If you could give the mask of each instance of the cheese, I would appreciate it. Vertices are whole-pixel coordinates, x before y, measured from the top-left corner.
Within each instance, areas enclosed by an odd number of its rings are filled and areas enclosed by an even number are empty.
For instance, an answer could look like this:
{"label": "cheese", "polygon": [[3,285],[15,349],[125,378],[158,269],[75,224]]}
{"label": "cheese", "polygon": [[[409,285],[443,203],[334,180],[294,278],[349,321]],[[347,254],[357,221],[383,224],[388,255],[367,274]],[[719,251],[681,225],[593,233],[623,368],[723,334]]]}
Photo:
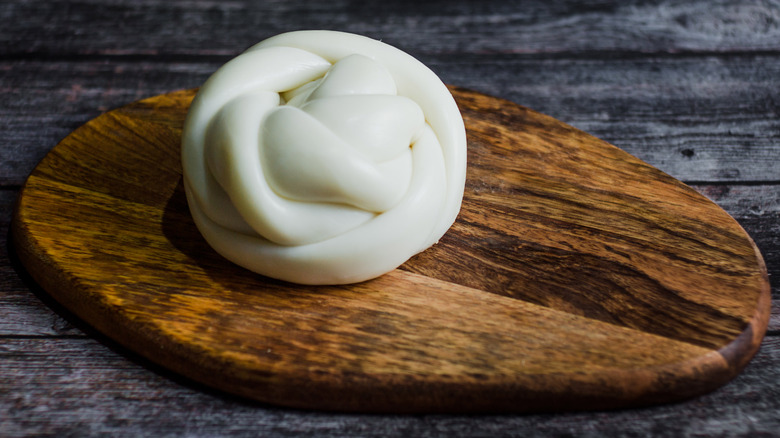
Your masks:
{"label": "cheese", "polygon": [[449,90],[433,72],[411,56],[387,44],[357,35],[331,31],[301,31],[277,35],[252,47],[217,70],[200,89],[189,110],[182,135],[182,160],[185,188],[192,217],[204,238],[216,251],[232,262],[268,277],[304,284],[343,284],[367,280],[389,272],[438,241],[456,219],[463,195],[466,169],[466,137],[462,118]]}

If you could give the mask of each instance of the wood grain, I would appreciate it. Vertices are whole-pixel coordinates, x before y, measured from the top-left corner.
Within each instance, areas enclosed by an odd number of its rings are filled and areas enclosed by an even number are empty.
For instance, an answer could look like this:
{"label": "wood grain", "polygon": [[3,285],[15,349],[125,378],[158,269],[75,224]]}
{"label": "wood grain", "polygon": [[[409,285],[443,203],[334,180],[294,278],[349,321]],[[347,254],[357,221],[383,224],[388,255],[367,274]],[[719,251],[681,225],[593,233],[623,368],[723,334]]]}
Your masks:
{"label": "wood grain", "polygon": [[[40,293],[30,293],[38,288],[34,282],[20,279],[25,273],[15,260],[9,260],[9,255],[13,258],[13,248],[0,247],[0,331],[0,340],[4,336],[44,337],[61,336],[70,337],[83,334],[58,313],[64,312],[61,306],[57,306]],[[766,262],[770,279],[774,275],[780,275],[780,223],[773,219],[780,213],[780,186],[773,185],[741,186],[701,185],[692,187],[715,202],[739,222],[757,244]],[[0,236],[8,235],[10,222],[19,190],[0,190]],[[767,331],[780,331],[780,307],[775,300]]]}
{"label": "wood grain", "polygon": [[[339,437],[462,436],[467,437],[543,437],[572,435],[594,437],[619,435],[628,428],[638,436],[698,437],[704,435],[724,436],[774,436],[778,422],[777,411],[770,408],[780,390],[780,374],[775,366],[780,359],[780,337],[765,339],[765,344],[742,374],[720,390],[694,400],[695,409],[685,409],[679,404],[606,412],[579,412],[550,415],[356,415],[299,411],[217,396],[194,385],[188,385],[133,362],[93,339],[15,339],[7,341],[0,353],[0,375],[10,376],[8,396],[0,398],[0,408],[12,414],[0,420],[4,436],[59,435],[121,436],[272,437],[304,436]],[[767,409],[748,410],[729,401],[750,401],[754,406],[767,405]],[[116,406],[107,412],[106,406]]]}
{"label": "wood grain", "polygon": [[93,338],[8,339],[0,350],[0,375],[9,377],[7,397],[0,397],[0,407],[10,415],[0,418],[4,436],[67,435],[108,436],[283,437],[295,436],[380,438],[409,436],[516,437],[584,436],[589,438],[619,436],[627,430],[638,437],[774,436],[778,425],[777,410],[772,408],[780,391],[780,373],[776,366],[780,359],[780,337],[767,337],[761,349],[742,374],[719,390],[688,403],[606,412],[582,412],[529,415],[358,415],[300,411],[259,404],[213,394],[145,363],[139,364]]}
{"label": "wood grain", "polygon": [[632,406],[676,400],[712,390],[737,374],[758,349],[769,318],[769,287],[763,262],[749,237],[729,215],[692,189],[606,143],[548,117],[508,102],[461,89],[454,90],[469,130],[470,166],[464,207],[457,223],[438,245],[381,278],[349,287],[302,287],[265,279],[230,265],[208,248],[190,220],[181,188],[178,146],[181,122],[193,92],[183,91],[148,99],[100,116],[65,139],[39,163],[22,190],[13,226],[16,249],[29,271],[48,292],[91,325],[150,359],[194,379],[239,395],[289,406],[343,410],[410,412],[461,412],[589,409]]}
{"label": "wood grain", "polygon": [[[780,182],[780,171],[775,158],[780,155],[780,90],[776,78],[780,77],[780,56],[686,57],[660,57],[601,59],[542,59],[492,56],[485,54],[445,54],[436,56],[425,56],[421,59],[447,81],[488,94],[497,95],[552,116],[613,144],[683,181],[738,183],[744,181]],[[0,137],[5,141],[0,170],[0,184],[21,185],[37,163],[53,145],[79,126],[103,112],[144,97],[202,84],[227,58],[195,60],[186,63],[160,59],[134,61],[119,57],[107,61],[88,59],[75,61],[51,60],[0,61],[0,82],[4,87],[0,97]]]}
{"label": "wood grain", "polygon": [[[478,2],[396,0],[380,2],[329,2],[324,4],[302,0],[255,2],[178,1],[156,2],[81,0],[0,2],[0,18],[11,17],[0,30],[0,52],[60,56],[74,54],[131,55],[237,55],[237,51],[270,36],[291,30],[310,29],[335,29],[371,36],[414,53],[575,54],[590,56],[601,53],[680,53],[699,51],[722,53],[751,50],[776,51],[780,32],[780,17],[775,3],[757,0],[736,3],[725,0],[666,1],[616,0],[551,2],[542,0],[526,1],[485,0]],[[163,22],[177,28],[174,32]]]}

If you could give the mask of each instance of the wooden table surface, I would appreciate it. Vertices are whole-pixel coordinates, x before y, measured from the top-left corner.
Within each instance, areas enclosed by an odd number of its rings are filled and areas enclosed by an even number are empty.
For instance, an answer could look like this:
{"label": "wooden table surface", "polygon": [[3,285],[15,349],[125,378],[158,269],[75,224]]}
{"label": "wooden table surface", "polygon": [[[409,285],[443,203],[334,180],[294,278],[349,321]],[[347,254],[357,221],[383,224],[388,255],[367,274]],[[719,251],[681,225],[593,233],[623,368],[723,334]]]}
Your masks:
{"label": "wooden table surface", "polygon": [[[780,62],[780,1],[555,1],[405,2],[287,1],[246,2],[125,0],[43,1],[8,0],[0,4],[0,240],[0,436],[43,434],[62,436],[124,435],[144,436],[780,436],[780,294],[775,277],[780,273]],[[100,113],[142,98],[199,85],[220,65],[254,43],[283,31],[315,28],[345,30],[381,39],[418,57],[449,83],[505,98],[557,118],[608,141],[685,182],[715,201],[740,222],[763,253],[773,285],[772,319],[760,351],[739,377],[711,394],[678,404],[630,410],[526,415],[364,415],[301,411],[252,403],[206,389],[147,362],[102,336],[57,305],[20,267],[7,231],[19,189],[37,162],[65,135]]]}

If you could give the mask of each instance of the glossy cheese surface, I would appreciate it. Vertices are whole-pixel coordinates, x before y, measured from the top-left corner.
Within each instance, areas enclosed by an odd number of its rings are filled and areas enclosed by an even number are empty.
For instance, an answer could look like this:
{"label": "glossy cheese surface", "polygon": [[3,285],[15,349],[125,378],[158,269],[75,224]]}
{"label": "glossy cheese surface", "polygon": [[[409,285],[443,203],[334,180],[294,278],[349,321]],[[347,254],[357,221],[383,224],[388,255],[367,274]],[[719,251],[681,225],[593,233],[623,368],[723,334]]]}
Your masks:
{"label": "glossy cheese surface", "polygon": [[459,211],[465,182],[466,160],[465,129],[458,108],[448,89],[432,71],[409,55],[389,45],[358,35],[329,31],[304,31],[282,34],[259,43],[221,67],[199,90],[185,121],[182,143],[184,183],[192,215],[203,236],[214,249],[231,261],[266,276],[302,284],[337,284],[363,281],[391,271],[412,256],[436,243],[453,223]]}

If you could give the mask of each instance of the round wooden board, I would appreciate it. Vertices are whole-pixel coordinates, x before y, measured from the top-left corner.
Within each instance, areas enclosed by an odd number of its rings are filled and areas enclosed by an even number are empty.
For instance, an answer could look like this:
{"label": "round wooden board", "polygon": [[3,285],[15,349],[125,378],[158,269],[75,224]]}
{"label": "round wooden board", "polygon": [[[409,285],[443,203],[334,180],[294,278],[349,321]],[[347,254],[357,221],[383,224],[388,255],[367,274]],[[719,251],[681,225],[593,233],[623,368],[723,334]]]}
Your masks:
{"label": "round wooden board", "polygon": [[105,114],[80,127],[54,148],[33,171],[21,192],[13,223],[14,244],[25,267],[45,290],[86,322],[133,350],[170,369],[225,391],[274,404],[315,409],[379,412],[509,412],[615,408],[673,401],[710,391],[737,375],[757,350],[767,326],[770,306],[769,284],[763,260],[746,232],[723,210],[684,184],[614,147],[560,122],[510,102],[452,87],[468,128],[469,166],[464,202],[459,218],[440,243],[383,277],[350,286],[308,287],[271,280],[236,267],[210,249],[191,221],[182,186],[179,143],[182,123],[195,90],[180,91],[143,100]]}

